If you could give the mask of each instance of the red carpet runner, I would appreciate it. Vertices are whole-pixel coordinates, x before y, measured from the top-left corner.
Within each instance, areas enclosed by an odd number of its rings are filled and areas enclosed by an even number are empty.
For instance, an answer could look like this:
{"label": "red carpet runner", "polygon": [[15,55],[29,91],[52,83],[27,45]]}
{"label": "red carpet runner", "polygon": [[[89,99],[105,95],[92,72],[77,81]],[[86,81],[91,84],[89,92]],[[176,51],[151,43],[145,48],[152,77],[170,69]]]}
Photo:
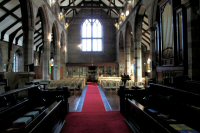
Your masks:
{"label": "red carpet runner", "polygon": [[97,86],[98,85],[88,85],[88,88],[82,112],[77,112],[69,113],[66,118],[66,124],[63,130],[63,133],[131,133],[131,132],[126,124],[125,125],[124,119],[120,113],[121,112],[106,112],[101,98],[99,90]]}

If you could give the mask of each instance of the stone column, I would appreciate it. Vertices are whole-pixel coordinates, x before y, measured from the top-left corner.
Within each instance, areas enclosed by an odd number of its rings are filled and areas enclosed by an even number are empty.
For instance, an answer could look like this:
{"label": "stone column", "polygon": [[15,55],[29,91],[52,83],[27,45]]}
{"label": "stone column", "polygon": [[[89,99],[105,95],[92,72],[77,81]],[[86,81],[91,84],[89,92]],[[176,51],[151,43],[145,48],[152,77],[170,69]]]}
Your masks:
{"label": "stone column", "polygon": [[126,72],[129,76],[131,74],[131,70],[130,72],[131,68],[131,51],[130,47],[127,47],[126,50],[126,60],[127,58],[126,62],[127,68]]}
{"label": "stone column", "polygon": [[156,78],[156,58],[155,49],[155,45],[159,45],[157,44],[155,44],[155,38],[156,40],[155,35],[155,27],[151,27],[150,30],[150,43],[151,41],[150,48],[150,52],[149,56],[151,60],[151,65],[150,63],[151,67],[150,65],[151,69],[151,72],[149,76],[149,78]]}
{"label": "stone column", "polygon": [[48,41],[47,36],[45,39],[44,37],[44,42],[43,47],[44,45],[43,61],[43,79],[45,80],[49,80],[50,78],[49,71],[50,63],[49,65],[50,57],[50,38]]}
{"label": "stone column", "polygon": [[137,76],[136,81],[137,82],[141,81],[142,77],[142,54],[141,43],[138,39],[135,44],[136,44],[136,53],[135,51],[136,55],[135,57],[136,63],[136,78]]}
{"label": "stone column", "polygon": [[[56,55],[54,56],[55,58],[54,62],[55,60],[54,66],[55,70],[54,68],[54,80],[59,80],[60,78],[60,41],[56,41],[56,45],[55,43],[56,47]],[[59,38],[58,40],[60,40]],[[62,56],[64,56],[63,54]]]}
{"label": "stone column", "polygon": [[28,65],[32,64],[34,61],[33,62],[34,58],[34,53],[33,49],[34,43],[34,27],[26,27],[28,28],[27,32],[28,30],[28,36],[25,35],[24,38],[25,36],[24,41],[24,57],[23,55],[24,59],[24,67],[25,65],[24,70],[26,72],[30,71],[29,70]]}

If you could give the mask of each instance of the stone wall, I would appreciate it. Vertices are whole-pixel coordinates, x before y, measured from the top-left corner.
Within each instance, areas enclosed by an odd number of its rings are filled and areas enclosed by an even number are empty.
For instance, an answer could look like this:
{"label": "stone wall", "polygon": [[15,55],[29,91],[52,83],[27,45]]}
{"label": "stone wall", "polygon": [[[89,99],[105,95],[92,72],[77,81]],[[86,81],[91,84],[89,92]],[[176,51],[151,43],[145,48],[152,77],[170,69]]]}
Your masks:
{"label": "stone wall", "polygon": [[116,30],[114,26],[114,21],[104,12],[100,10],[99,12],[97,11],[93,11],[93,18],[97,18],[101,22],[103,29],[103,51],[101,52],[82,52],[80,48],[77,46],[81,44],[81,26],[85,19],[90,18],[91,18],[91,11],[89,10],[82,10],[84,11],[80,11],[78,15],[74,19],[69,27],[68,33],[68,63],[98,63],[111,62],[115,62],[116,60]]}

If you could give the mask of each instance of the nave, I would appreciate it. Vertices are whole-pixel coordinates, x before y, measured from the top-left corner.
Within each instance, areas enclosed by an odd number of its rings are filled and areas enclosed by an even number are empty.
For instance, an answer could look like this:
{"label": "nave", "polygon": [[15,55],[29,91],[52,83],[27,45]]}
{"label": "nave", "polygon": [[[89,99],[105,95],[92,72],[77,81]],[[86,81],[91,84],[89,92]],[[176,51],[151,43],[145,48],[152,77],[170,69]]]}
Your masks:
{"label": "nave", "polygon": [[118,111],[123,115],[130,129],[135,133],[172,133],[187,132],[200,133],[199,123],[200,117],[200,63],[199,59],[200,55],[200,44],[200,0],[0,0],[0,132],[37,133],[60,133],[65,126],[68,116],[73,119],[74,115],[67,115],[81,113],[84,108],[87,91],[86,87],[88,82],[95,82],[101,87],[105,94],[108,102],[102,97],[103,103],[111,103],[105,105],[107,112]]}

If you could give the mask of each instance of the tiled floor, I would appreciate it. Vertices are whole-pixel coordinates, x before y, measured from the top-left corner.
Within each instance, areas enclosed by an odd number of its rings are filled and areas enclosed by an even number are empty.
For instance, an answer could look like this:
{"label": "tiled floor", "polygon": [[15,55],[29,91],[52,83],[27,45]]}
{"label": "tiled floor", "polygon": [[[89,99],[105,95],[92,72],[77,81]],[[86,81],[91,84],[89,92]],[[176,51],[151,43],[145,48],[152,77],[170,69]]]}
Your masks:
{"label": "tiled floor", "polygon": [[[120,110],[119,101],[119,96],[117,95],[117,91],[115,90],[107,89],[103,89],[103,90],[112,109],[112,111],[118,111]],[[68,99],[69,105],[69,112],[76,112],[78,104],[79,104],[80,100],[81,93],[77,91],[73,92],[72,91],[70,98]]]}

